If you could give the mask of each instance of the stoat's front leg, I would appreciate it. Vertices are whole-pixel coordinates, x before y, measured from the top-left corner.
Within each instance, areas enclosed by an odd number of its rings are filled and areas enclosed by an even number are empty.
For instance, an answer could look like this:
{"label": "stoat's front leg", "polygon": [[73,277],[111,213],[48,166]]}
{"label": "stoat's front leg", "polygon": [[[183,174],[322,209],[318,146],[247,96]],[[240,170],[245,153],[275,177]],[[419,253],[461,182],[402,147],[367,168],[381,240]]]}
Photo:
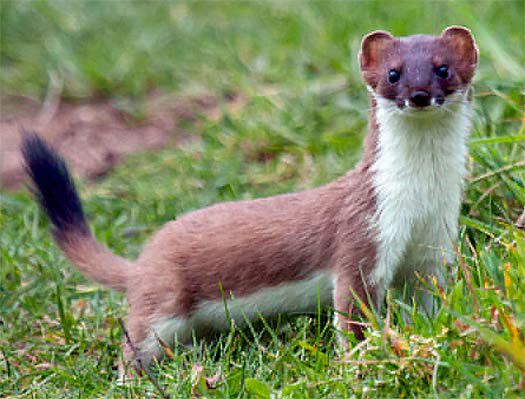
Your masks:
{"label": "stoat's front leg", "polygon": [[364,315],[361,309],[360,301],[370,309],[378,309],[378,298],[384,298],[384,290],[378,286],[368,283],[365,277],[356,264],[355,267],[345,267],[340,265],[336,273],[334,288],[334,306],[335,310],[334,321],[334,325],[339,333],[339,342],[342,348],[348,348],[348,343],[344,334],[346,332],[353,332],[355,337],[359,340],[364,340],[364,328],[362,322]]}

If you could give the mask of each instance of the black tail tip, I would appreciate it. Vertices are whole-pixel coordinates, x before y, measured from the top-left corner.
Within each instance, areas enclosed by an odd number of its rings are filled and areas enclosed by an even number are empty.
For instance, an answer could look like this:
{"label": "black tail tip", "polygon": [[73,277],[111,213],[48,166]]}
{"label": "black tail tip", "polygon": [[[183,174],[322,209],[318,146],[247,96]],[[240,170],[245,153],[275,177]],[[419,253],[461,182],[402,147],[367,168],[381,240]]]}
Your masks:
{"label": "black tail tip", "polygon": [[27,172],[33,183],[35,194],[41,206],[45,211],[58,231],[73,231],[89,234],[89,229],[84,214],[81,202],[71,176],[63,159],[35,132],[27,131],[22,131],[22,144],[21,149]]}

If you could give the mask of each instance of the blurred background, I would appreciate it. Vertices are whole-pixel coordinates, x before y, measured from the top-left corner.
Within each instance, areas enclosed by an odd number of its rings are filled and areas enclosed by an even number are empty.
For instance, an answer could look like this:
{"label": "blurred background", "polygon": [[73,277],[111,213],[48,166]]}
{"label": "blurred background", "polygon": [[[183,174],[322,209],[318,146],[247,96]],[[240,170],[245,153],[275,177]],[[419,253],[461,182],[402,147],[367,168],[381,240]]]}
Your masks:
{"label": "blurred background", "polygon": [[[47,222],[24,186],[24,174],[18,150],[21,128],[38,130],[67,159],[76,178],[90,224],[98,240],[124,256],[135,258],[154,230],[185,212],[222,201],[254,198],[317,186],[341,176],[358,161],[368,119],[369,99],[358,69],[357,56],[362,36],[374,29],[387,30],[398,36],[419,33],[438,34],[449,24],[465,25],[472,30],[480,50],[479,67],[474,80],[474,127],[470,139],[469,180],[462,210],[457,275],[446,293],[440,292],[443,306],[436,321],[413,313],[413,324],[395,323],[386,327],[381,317],[367,342],[346,365],[334,360],[331,324],[305,317],[274,332],[235,332],[207,346],[175,350],[175,361],[159,365],[158,378],[174,397],[187,397],[200,389],[208,397],[279,397],[421,397],[521,397],[523,363],[515,354],[525,353],[519,334],[525,327],[525,248],[514,223],[525,205],[525,1],[361,1],[313,2],[291,1],[240,2],[80,1],[22,1],[0,0],[0,397],[142,397],[155,391],[146,379],[126,387],[115,383],[121,332],[117,319],[126,315],[125,297],[93,284],[66,262],[50,236]],[[196,371],[201,364],[220,381],[213,393]],[[400,304],[392,302],[392,318],[399,321]],[[390,347],[381,332],[396,330]],[[491,329],[475,330],[481,323]]]}
{"label": "blurred background", "polygon": [[[311,155],[324,151],[340,150],[351,156],[365,125],[368,103],[356,60],[361,37],[371,30],[384,29],[398,35],[421,33],[438,34],[446,25],[461,24],[471,28],[480,46],[480,67],[474,83],[480,95],[493,90],[517,97],[525,77],[524,22],[524,1],[477,1],[318,2],[283,1],[249,2],[1,1],[0,67],[2,163],[0,176],[3,186],[16,187],[23,178],[17,148],[19,126],[39,130],[61,149],[81,176],[97,178],[108,172],[124,154],[165,147],[169,143],[191,140],[214,129],[225,130],[220,125],[223,113],[240,117],[234,133],[243,136],[255,135],[255,142],[245,143],[254,158],[270,158],[284,148],[297,145]],[[202,116],[220,123],[211,129],[183,127]]]}

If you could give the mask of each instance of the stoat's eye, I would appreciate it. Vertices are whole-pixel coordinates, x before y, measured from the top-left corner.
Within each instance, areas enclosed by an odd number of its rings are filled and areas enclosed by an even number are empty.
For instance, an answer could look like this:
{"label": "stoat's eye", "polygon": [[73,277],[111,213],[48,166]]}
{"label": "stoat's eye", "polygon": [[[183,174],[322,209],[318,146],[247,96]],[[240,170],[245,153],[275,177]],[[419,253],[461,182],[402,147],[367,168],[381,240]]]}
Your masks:
{"label": "stoat's eye", "polygon": [[436,74],[439,78],[446,79],[449,77],[449,71],[447,66],[445,65],[441,65],[443,66],[439,66],[435,71]]}
{"label": "stoat's eye", "polygon": [[400,79],[400,75],[401,75],[399,71],[395,69],[391,69],[388,74],[388,79],[389,83],[393,84],[397,83]]}

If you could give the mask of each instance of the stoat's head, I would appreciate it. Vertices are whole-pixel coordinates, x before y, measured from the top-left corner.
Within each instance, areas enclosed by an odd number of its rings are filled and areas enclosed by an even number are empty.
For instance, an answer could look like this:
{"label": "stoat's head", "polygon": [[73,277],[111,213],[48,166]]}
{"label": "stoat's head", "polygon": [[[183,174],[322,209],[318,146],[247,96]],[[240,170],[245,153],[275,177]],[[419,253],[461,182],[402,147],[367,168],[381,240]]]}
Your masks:
{"label": "stoat's head", "polygon": [[478,51],[473,37],[466,27],[452,26],[445,29],[439,36],[419,35],[397,38],[384,31],[374,31],[363,38],[359,58],[360,66],[364,79],[375,97],[404,113],[438,110],[452,103],[466,101],[467,93],[477,65]]}

